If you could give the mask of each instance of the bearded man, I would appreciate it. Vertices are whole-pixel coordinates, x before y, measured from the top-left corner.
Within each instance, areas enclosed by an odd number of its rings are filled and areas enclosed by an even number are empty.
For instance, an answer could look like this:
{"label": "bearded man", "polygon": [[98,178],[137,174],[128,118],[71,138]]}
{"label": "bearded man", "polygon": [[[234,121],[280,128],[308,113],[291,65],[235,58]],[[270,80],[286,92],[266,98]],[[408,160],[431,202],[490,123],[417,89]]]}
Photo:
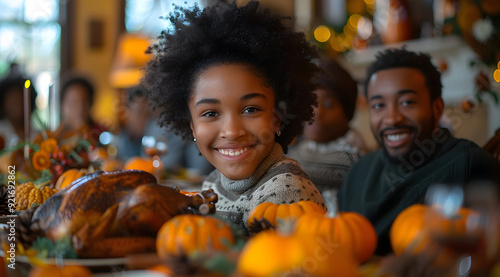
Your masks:
{"label": "bearded man", "polygon": [[344,179],[339,192],[339,207],[341,211],[353,211],[362,214],[372,222],[378,234],[378,245],[376,254],[385,255],[392,251],[388,234],[393,221],[400,212],[412,204],[423,203],[427,189],[434,184],[444,184],[465,186],[481,181],[489,181],[498,184],[500,167],[494,158],[471,141],[454,138],[447,129],[440,128],[438,123],[444,109],[444,105],[441,95],[442,86],[440,73],[432,63],[429,55],[400,49],[389,49],[379,54],[368,70],[365,85],[365,94],[369,107],[370,125],[372,132],[380,146],[380,149],[364,156],[351,168]]}

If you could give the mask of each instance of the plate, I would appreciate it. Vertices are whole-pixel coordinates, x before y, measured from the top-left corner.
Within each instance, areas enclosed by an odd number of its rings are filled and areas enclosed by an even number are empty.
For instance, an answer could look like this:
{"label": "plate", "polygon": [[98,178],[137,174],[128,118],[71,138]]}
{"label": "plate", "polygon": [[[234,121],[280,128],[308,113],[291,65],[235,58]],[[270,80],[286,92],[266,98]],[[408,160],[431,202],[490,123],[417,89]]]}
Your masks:
{"label": "plate", "polygon": [[93,277],[117,277],[121,276],[126,277],[166,277],[167,275],[162,273],[153,271],[145,270],[133,270],[129,271],[125,271],[109,273],[104,273],[94,274]]}
{"label": "plate", "polygon": [[[64,265],[81,265],[89,267],[93,267],[124,266],[128,260],[125,258],[104,258],[102,259],[60,259]],[[25,263],[29,263],[28,257],[21,255],[15,256],[18,261]],[[52,258],[41,259],[41,261],[47,264],[56,264],[56,263],[56,259]],[[57,264],[59,264],[59,261],[57,261]]]}
{"label": "plate", "polygon": [[173,187],[177,186],[180,190],[191,192],[197,191],[201,191],[201,188],[203,180],[201,179],[197,179],[193,178],[191,179],[169,179],[163,180],[161,181],[161,185],[170,186],[168,187]]}
{"label": "plate", "polygon": [[8,222],[12,219],[16,219],[17,217],[17,215],[3,215],[1,216],[0,217],[0,224],[7,225]]}

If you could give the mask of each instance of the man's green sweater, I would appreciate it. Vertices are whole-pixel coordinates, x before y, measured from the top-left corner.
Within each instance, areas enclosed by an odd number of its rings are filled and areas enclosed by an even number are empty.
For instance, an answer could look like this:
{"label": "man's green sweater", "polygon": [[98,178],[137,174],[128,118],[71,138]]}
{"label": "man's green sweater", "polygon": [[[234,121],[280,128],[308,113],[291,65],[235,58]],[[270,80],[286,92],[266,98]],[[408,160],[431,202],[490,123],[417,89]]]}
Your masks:
{"label": "man's green sweater", "polygon": [[407,158],[400,158],[396,161],[390,160],[385,152],[381,149],[362,157],[348,172],[339,191],[339,207],[341,211],[352,211],[362,214],[372,222],[378,234],[378,240],[377,255],[384,255],[392,251],[388,235],[393,221],[400,212],[412,204],[423,203],[426,192],[430,185],[439,184],[465,185],[471,181],[488,180],[499,181],[500,166],[494,158],[475,144],[467,140],[453,138],[447,130],[442,129],[432,138],[419,143],[418,149],[413,150]]}

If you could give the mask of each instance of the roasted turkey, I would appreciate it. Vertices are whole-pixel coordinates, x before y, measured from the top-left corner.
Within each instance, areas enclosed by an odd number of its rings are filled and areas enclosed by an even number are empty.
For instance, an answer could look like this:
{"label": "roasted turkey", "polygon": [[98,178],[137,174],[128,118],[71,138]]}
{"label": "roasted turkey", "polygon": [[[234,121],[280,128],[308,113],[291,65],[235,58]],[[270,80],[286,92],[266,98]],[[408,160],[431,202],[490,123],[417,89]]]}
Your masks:
{"label": "roasted turkey", "polygon": [[82,177],[50,198],[36,210],[33,216],[33,222],[37,221],[47,238],[54,241],[67,236],[72,236],[73,247],[80,258],[87,258],[122,257],[132,253],[155,251],[155,237],[162,224],[176,215],[186,213],[214,213],[217,196],[212,189],[188,196],[179,192],[179,189],[159,185],[153,175],[143,171],[130,170],[126,171],[105,172],[100,171]]}

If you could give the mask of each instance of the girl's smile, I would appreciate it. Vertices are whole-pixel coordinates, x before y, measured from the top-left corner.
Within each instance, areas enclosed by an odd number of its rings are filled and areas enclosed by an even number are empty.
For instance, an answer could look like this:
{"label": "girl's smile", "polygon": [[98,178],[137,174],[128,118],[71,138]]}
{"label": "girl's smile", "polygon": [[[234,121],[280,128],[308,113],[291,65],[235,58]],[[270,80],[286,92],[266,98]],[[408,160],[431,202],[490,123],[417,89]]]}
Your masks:
{"label": "girl's smile", "polygon": [[194,86],[193,93],[189,102],[189,107],[192,119],[191,128],[201,153],[225,176],[230,179],[237,180],[248,178],[271,151],[275,142],[275,133],[279,127],[279,122],[275,115],[274,106],[275,98],[273,90],[262,77],[249,67],[243,64],[222,64],[210,67],[199,74]]}

